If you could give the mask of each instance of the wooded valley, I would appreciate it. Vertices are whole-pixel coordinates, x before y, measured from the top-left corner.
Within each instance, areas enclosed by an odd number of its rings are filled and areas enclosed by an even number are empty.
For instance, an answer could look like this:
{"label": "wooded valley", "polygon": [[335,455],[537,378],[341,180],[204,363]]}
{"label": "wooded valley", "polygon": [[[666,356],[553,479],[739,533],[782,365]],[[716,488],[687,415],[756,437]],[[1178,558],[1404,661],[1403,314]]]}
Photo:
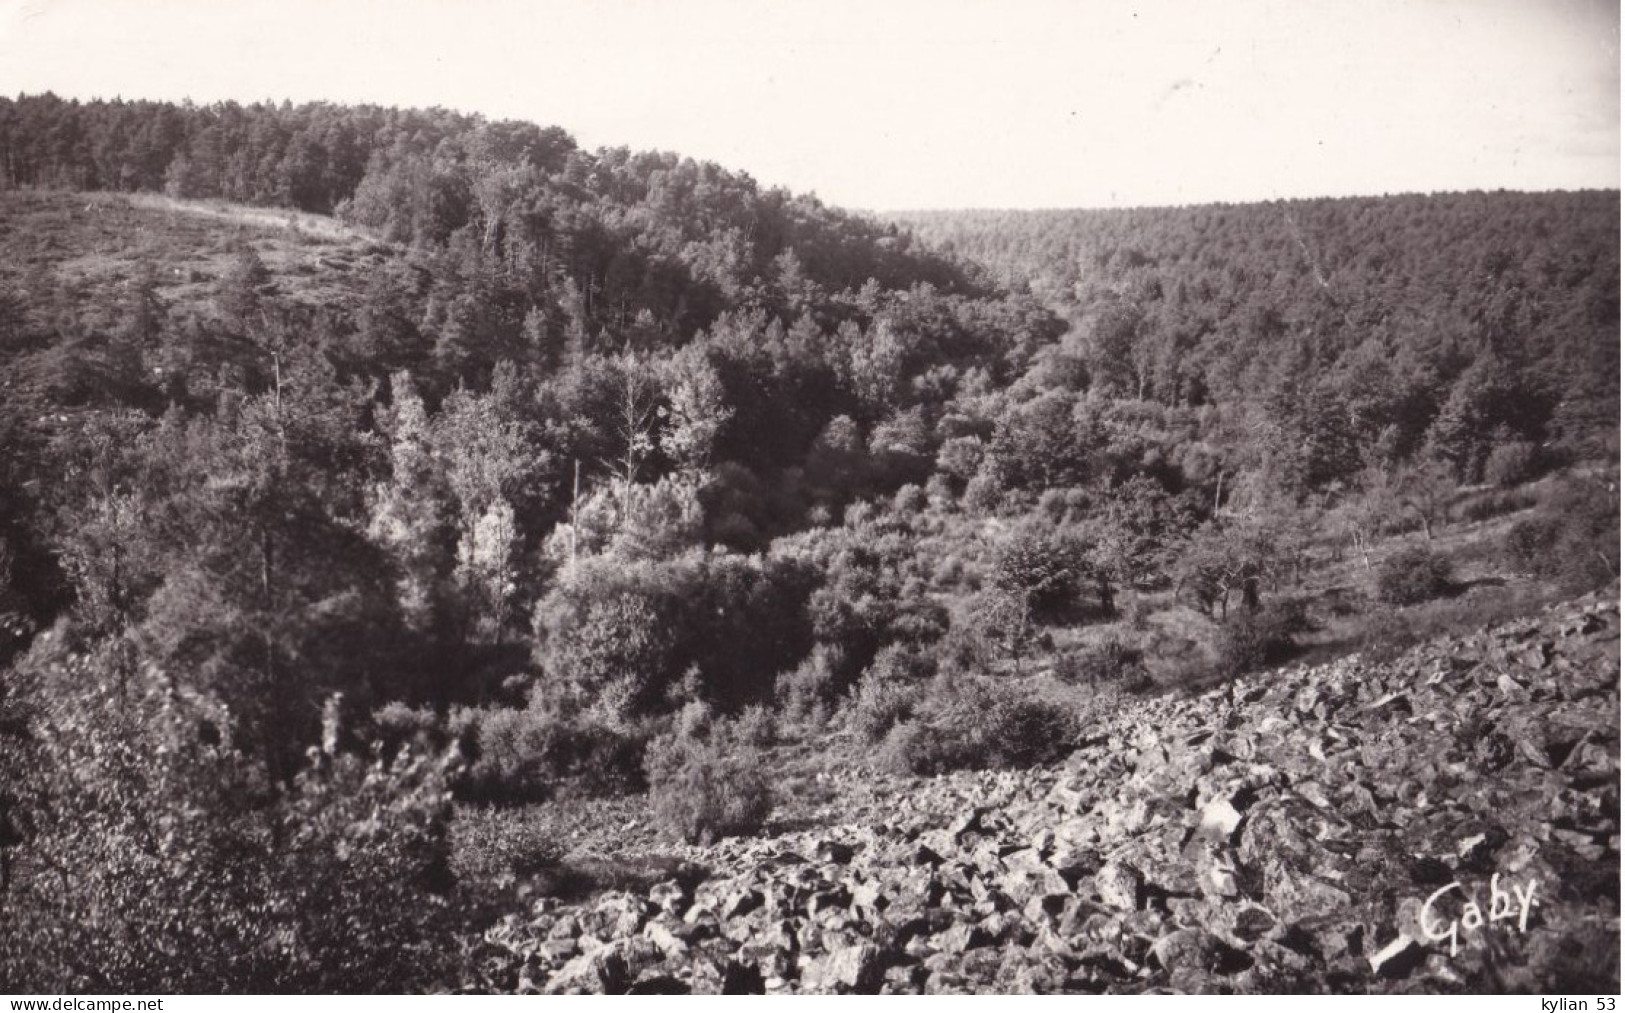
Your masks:
{"label": "wooded valley", "polygon": [[630,816],[671,846],[757,832],[795,812],[812,752],[836,769],[914,776],[1045,763],[1067,754],[1125,700],[1203,690],[1288,660],[1392,656],[1419,639],[1513,617],[1618,580],[1619,192],[1440,194],[1119,211],[849,213],[671,153],[581,150],[564,131],[432,109],[64,101],[48,95],[0,104],[0,991],[436,990],[465,982],[483,928],[590,853],[642,859],[606,842]]}

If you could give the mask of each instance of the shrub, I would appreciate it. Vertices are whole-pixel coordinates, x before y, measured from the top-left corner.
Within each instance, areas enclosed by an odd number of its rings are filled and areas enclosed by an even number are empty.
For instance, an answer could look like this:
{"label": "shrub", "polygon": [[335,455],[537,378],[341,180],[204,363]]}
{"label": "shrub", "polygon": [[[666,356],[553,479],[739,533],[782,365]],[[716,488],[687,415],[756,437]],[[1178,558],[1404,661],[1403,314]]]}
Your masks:
{"label": "shrub", "polygon": [[542,760],[551,731],[546,722],[527,709],[494,708],[485,710],[463,709],[454,710],[448,722],[470,762],[458,785],[459,795],[471,800],[517,802],[542,800],[549,796],[551,787]]}
{"label": "shrub", "polygon": [[1384,603],[1400,605],[1415,604],[1442,596],[1451,589],[1451,570],[1448,560],[1425,546],[1417,545],[1402,550],[1380,564],[1375,572],[1376,596]]}
{"label": "shrub", "polygon": [[892,511],[899,516],[912,516],[923,512],[926,508],[928,501],[925,491],[917,484],[910,483],[902,486],[894,495],[892,503]]}
{"label": "shrub", "polygon": [[882,766],[901,774],[928,775],[975,765],[967,756],[962,740],[937,726],[915,721],[906,721],[892,727],[886,735],[879,754]]}
{"label": "shrub", "polygon": [[813,646],[806,604],[818,576],[812,566],[787,560],[731,555],[709,556],[697,567],[696,587],[689,594],[683,630],[688,661],[699,669],[704,696],[726,710],[771,701],[774,689],[771,676],[801,660]]}
{"label": "shrub", "polygon": [[1092,684],[1121,681],[1136,683],[1144,679],[1146,672],[1143,652],[1115,637],[1100,643],[1090,645],[1064,654],[1057,658],[1054,674],[1059,681],[1074,684],[1087,683]]}
{"label": "shrub", "polygon": [[414,746],[422,748],[444,748],[446,741],[445,729],[438,716],[428,708],[415,709],[399,702],[392,702],[375,711],[372,716],[373,738],[380,746],[385,756],[392,758],[404,748]]}
{"label": "shrub", "polygon": [[990,686],[974,679],[935,679],[915,716],[894,726],[887,735],[882,751],[883,763],[896,771],[927,775],[958,769],[1012,768],[1027,767],[1057,759],[1071,750],[1077,734],[1076,719],[1070,711],[1020,694],[1007,688]]}
{"label": "shrub", "polygon": [[910,683],[866,676],[859,684],[847,713],[847,725],[867,743],[878,743],[897,725],[905,722],[914,715],[922,696],[921,686]]}
{"label": "shrub", "polygon": [[1079,547],[1062,539],[1033,532],[1021,532],[1002,548],[994,567],[993,582],[995,588],[1014,601],[1024,620],[1052,617],[1073,603],[1086,568]]}
{"label": "shrub", "polygon": [[298,940],[291,967],[271,978],[276,988],[307,991],[397,990],[415,981],[427,986],[436,979],[423,976],[438,963],[456,913],[451,904],[449,766],[431,757],[406,754],[387,766],[353,754],[319,758],[298,779],[280,814],[282,825],[275,837],[287,843],[274,857],[267,899],[247,909],[274,921],[279,909],[291,923],[270,932],[271,937]]}
{"label": "shrub", "polygon": [[695,555],[658,563],[601,558],[584,561],[565,575],[535,608],[536,660],[544,667],[549,688],[560,700],[595,712],[605,724],[629,729],[668,710],[670,692],[693,667],[699,669],[705,697],[729,709],[770,697],[772,686],[762,675],[783,670],[811,646],[806,600],[814,579],[809,567],[789,561],[720,554],[713,556]]}
{"label": "shrub", "polygon": [[[548,678],[568,690],[573,701],[596,709],[605,721],[626,724],[656,708],[670,685],[679,679],[684,667],[676,649],[682,604],[678,595],[652,578],[634,586],[631,576],[620,580],[594,573],[567,587],[556,590],[536,608],[538,658],[548,670]],[[650,568],[635,572],[640,578]]]}
{"label": "shrub", "polygon": [[1258,610],[1241,610],[1231,616],[1221,628],[1217,644],[1220,667],[1226,677],[1231,678],[1285,661],[1295,648],[1293,636],[1308,627],[1301,607],[1294,604],[1278,604]]}
{"label": "shrub", "polygon": [[936,474],[963,481],[972,481],[976,477],[985,457],[985,446],[981,440],[973,436],[955,436],[945,441],[939,449],[936,460]]}
{"label": "shrub", "polygon": [[995,648],[1005,646],[1019,628],[1014,619],[1012,605],[1004,596],[982,591],[964,600],[953,616],[949,631],[938,647],[939,667],[965,673],[985,670],[997,660],[999,653]]}
{"label": "shrub", "polygon": [[961,499],[961,504],[966,511],[976,515],[986,515],[996,511],[1003,497],[1002,487],[996,475],[984,469],[971,478],[967,484]]}
{"label": "shrub", "polygon": [[401,991],[431,987],[450,972],[448,940],[462,931],[449,868],[451,758],[405,752],[393,761],[312,748],[302,771],[280,790],[272,790],[257,759],[198,729],[217,717],[206,704],[137,675],[121,688],[116,679],[97,679],[116,659],[60,658],[87,678],[25,716],[29,732],[6,759],[24,774],[17,816],[27,833],[8,857],[16,861],[0,924],[0,961],[7,984],[22,990],[65,989],[90,992]]}
{"label": "shrub", "polygon": [[937,661],[931,654],[910,648],[901,644],[893,643],[885,646],[878,652],[863,677],[880,680],[921,682],[931,679],[937,672]]}
{"label": "shrub", "polygon": [[1517,522],[1509,530],[1503,544],[1503,553],[1508,565],[1518,572],[1533,573],[1538,575],[1550,570],[1557,559],[1556,548],[1562,533],[1562,525],[1557,519],[1549,516],[1539,516]]}
{"label": "shrub", "polygon": [[945,476],[937,472],[931,476],[924,489],[930,509],[941,511],[947,511],[952,509],[955,503],[955,495],[952,482]]}
{"label": "shrub", "polygon": [[923,582],[916,584],[904,585],[897,593],[886,631],[887,638],[918,646],[931,644],[939,640],[947,633],[950,623],[950,616],[947,608],[926,594]]}
{"label": "shrub", "polygon": [[1619,511],[1617,494],[1593,482],[1572,479],[1559,485],[1535,516],[1516,523],[1508,533],[1502,550],[1509,565],[1518,571],[1557,581],[1567,590],[1577,592],[1600,586],[1617,577],[1619,566]]}
{"label": "shrub", "polygon": [[667,833],[689,843],[708,843],[722,837],[753,833],[763,826],[772,808],[772,796],[762,770],[760,753],[724,722],[712,726],[703,738],[671,733],[658,737],[649,745],[645,762],[650,788],[650,802],[656,823]]}
{"label": "shrub", "polygon": [[534,817],[535,810],[489,807],[466,809],[460,812],[452,827],[451,867],[460,882],[478,885],[533,875],[555,867],[563,854],[562,849]]}
{"label": "shrub", "polygon": [[1066,520],[1068,512],[1067,490],[1051,488],[1045,490],[1040,494],[1037,506],[1038,510],[1050,523],[1059,524]]}
{"label": "shrub", "polygon": [[1485,482],[1508,489],[1529,480],[1535,475],[1538,461],[1538,448],[1533,442],[1518,440],[1497,445],[1489,452],[1484,468]]}
{"label": "shrub", "polygon": [[931,575],[931,583],[937,590],[956,590],[964,583],[965,571],[965,561],[952,553],[941,558],[935,566]]}
{"label": "shrub", "polygon": [[793,670],[780,676],[775,685],[780,714],[790,722],[818,726],[827,721],[839,692],[838,679],[840,664],[838,649],[821,643]]}
{"label": "shrub", "polygon": [[768,748],[774,745],[778,739],[777,725],[772,710],[768,707],[757,703],[744,708],[735,720],[735,735],[740,741],[757,748]]}
{"label": "shrub", "polygon": [[488,802],[521,802],[542,800],[561,794],[615,794],[637,789],[642,785],[641,759],[644,741],[636,731],[609,727],[584,714],[571,718],[533,706],[526,708],[456,709],[447,721],[470,763],[457,782],[458,795],[465,800]]}

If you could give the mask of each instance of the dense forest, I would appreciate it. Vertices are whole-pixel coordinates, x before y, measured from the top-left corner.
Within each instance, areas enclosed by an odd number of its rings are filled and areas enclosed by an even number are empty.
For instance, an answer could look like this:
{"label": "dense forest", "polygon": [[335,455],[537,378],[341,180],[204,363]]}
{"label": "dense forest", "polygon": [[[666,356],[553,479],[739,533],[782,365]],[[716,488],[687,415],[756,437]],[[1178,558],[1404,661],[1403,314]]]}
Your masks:
{"label": "dense forest", "polygon": [[645,791],[661,824],[690,840],[755,828],[772,805],[760,755],[778,737],[846,731],[903,771],[1031,763],[1067,749],[1088,714],[1027,690],[1033,680],[1158,692],[1264,665],[1301,646],[1319,618],[1305,574],[1358,559],[1385,607],[1436,598],[1451,584],[1434,536],[1452,523],[1524,510],[1504,549],[1509,565],[1572,590],[1617,574],[1619,195],[1612,193],[1415,196],[1133,212],[939,213],[880,223],[672,154],[580,150],[563,131],[451,113],[362,107],[63,101],[49,95],[0,101],[0,842],[0,985],[130,991],[437,987],[460,956],[446,941],[484,913],[480,865],[454,842],[475,807]]}
{"label": "dense forest", "polygon": [[[1368,447],[1376,426],[1394,425],[1388,456],[1413,457],[1449,402],[1452,412],[1495,402],[1490,428],[1608,458],[1618,409],[1619,200],[1616,191],[1553,194],[1489,193],[1278,202],[1253,205],[1107,211],[914,213],[891,216],[933,247],[985,264],[1006,289],[1033,294],[1073,322],[1093,382],[1122,397],[1170,405],[1243,402],[1287,395],[1307,402],[1327,397],[1341,404]],[[1479,479],[1487,447],[1462,445],[1447,452],[1461,479]],[[1484,397],[1486,384],[1506,396]]]}

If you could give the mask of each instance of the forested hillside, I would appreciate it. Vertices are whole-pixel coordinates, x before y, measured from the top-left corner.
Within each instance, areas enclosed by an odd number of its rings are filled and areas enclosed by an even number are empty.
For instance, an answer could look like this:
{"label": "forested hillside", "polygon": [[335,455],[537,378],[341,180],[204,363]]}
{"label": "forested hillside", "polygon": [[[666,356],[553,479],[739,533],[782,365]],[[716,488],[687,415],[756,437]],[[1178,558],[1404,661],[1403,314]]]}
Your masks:
{"label": "forested hillside", "polygon": [[[937,249],[984,263],[1009,290],[1032,293],[1072,321],[1091,382],[1118,395],[1173,405],[1285,399],[1299,404],[1274,408],[1278,416],[1330,407],[1355,428],[1362,443],[1408,458],[1428,436],[1428,427],[1466,413],[1481,428],[1609,457],[1618,413],[1619,196],[1617,192],[1546,193],[1474,193],[1292,201],[1168,209],[913,213],[888,216]],[[1449,440],[1448,455],[1467,477],[1477,477],[1488,446],[1470,439]]]}
{"label": "forested hillside", "polygon": [[678,155],[580,150],[562,131],[431,110],[62,101],[49,96],[0,101],[0,923],[0,985],[121,990],[429,988],[449,982],[496,889],[558,858],[533,807],[647,792],[649,821],[691,841],[759,829],[774,809],[774,750],[841,746],[910,774],[1039,763],[1063,754],[1115,695],[1205,686],[1302,651],[1371,647],[1370,630],[1422,632],[1601,585],[1617,576],[1618,195],[1469,195],[1155,212],[919,217],[911,229],[856,216]]}

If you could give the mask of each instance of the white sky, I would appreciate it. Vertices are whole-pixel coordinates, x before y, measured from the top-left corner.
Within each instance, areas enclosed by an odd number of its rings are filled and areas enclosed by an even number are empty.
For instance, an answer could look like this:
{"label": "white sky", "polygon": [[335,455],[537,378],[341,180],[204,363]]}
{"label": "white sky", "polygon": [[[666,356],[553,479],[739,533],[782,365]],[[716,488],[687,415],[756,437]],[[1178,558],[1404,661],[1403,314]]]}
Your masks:
{"label": "white sky", "polygon": [[1620,181],[1619,6],[1595,0],[687,0],[0,0],[0,95],[52,90],[65,97],[316,100],[445,107],[562,126],[586,148],[611,145],[672,150],[748,172],[760,183],[816,193],[828,203],[875,209],[1100,206],[1465,189],[1617,188]]}

